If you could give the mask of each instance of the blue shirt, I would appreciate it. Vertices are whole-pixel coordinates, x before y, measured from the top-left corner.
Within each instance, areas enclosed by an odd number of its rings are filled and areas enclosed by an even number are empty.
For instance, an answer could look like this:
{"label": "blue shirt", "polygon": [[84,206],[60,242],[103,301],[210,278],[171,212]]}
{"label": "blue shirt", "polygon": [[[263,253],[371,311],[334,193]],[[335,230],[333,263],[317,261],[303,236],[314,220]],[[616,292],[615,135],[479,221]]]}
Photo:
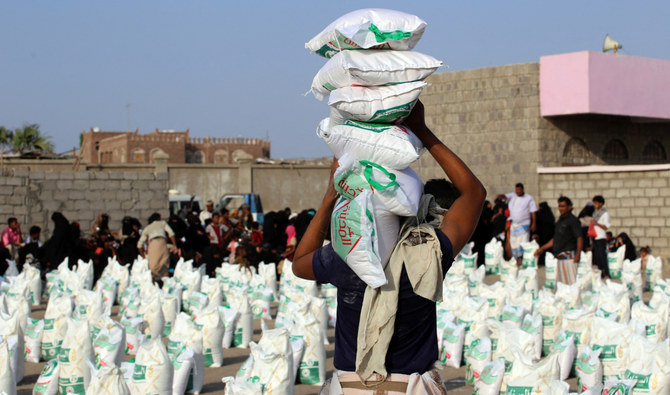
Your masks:
{"label": "blue shirt", "polygon": [[[431,369],[438,356],[436,310],[436,304],[414,293],[404,266],[403,265],[399,288],[399,297],[393,337],[390,342],[385,364],[387,372],[404,374],[423,373]],[[334,367],[339,370],[355,371],[358,327],[366,285],[335,252],[331,243],[314,252],[312,264],[314,274],[318,282],[329,283],[337,287],[337,316],[335,334]],[[436,232],[442,251],[442,272],[446,274],[453,260],[453,254],[451,242],[443,232],[436,228]]]}

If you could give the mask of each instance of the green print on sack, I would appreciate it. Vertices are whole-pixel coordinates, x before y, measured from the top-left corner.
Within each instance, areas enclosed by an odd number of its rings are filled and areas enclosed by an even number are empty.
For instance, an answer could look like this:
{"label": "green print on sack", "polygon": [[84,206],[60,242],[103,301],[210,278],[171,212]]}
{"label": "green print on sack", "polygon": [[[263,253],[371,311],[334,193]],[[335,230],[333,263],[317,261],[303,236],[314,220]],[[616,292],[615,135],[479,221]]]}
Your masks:
{"label": "green print on sack", "polygon": [[372,24],[368,28],[375,36],[376,41],[379,43],[385,42],[391,40],[400,40],[411,37],[412,33],[410,32],[405,32],[401,30],[397,30],[390,32],[384,32],[380,31],[376,25]]}
{"label": "green print on sack", "polygon": [[349,126],[368,131],[376,133],[383,133],[395,127],[396,129],[401,127],[397,125],[392,125],[380,123],[367,123],[350,120],[348,120],[343,123],[343,125]]}
{"label": "green print on sack", "polygon": [[299,371],[300,373],[300,382],[304,384],[317,384],[320,382],[319,377],[319,363],[316,361],[304,361],[300,363]]}
{"label": "green print on sack", "polygon": [[376,111],[369,120],[369,122],[378,123],[391,123],[397,121],[398,119],[407,117],[410,113],[413,106],[416,100],[412,100],[414,101],[390,108]]}
{"label": "green print on sack", "polygon": [[65,377],[59,377],[58,381],[60,389],[60,393],[65,394],[85,394],[84,377],[80,376],[81,377],[73,377],[69,378]]}
{"label": "green print on sack", "polygon": [[517,387],[507,386],[507,395],[531,395],[533,390],[533,387],[527,387],[519,386]]}
{"label": "green print on sack", "polygon": [[624,379],[628,380],[633,379],[637,380],[637,382],[633,389],[640,390],[646,390],[650,389],[651,374],[647,375],[639,374],[629,371],[631,370],[626,370],[624,375]]}
{"label": "green print on sack", "polygon": [[[335,180],[336,184],[335,189],[343,197],[350,199],[356,198],[363,190],[368,190],[374,192],[374,190],[383,190],[388,188],[395,187],[399,185],[396,179],[396,175],[377,163],[365,160],[359,161],[364,170],[362,175],[354,171],[348,171],[342,174],[342,176]],[[381,176],[375,176],[375,169],[381,172]]]}

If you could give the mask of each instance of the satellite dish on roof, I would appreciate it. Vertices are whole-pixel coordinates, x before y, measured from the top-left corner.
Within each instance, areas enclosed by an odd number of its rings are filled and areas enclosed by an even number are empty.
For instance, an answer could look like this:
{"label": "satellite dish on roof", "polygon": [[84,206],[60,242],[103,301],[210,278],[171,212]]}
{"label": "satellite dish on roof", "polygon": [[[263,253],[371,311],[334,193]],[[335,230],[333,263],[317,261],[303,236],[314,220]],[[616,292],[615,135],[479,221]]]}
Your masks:
{"label": "satellite dish on roof", "polygon": [[607,34],[604,40],[603,48],[603,52],[605,52],[613,50],[615,54],[619,51],[617,50],[622,48],[622,45],[618,42],[614,40]]}

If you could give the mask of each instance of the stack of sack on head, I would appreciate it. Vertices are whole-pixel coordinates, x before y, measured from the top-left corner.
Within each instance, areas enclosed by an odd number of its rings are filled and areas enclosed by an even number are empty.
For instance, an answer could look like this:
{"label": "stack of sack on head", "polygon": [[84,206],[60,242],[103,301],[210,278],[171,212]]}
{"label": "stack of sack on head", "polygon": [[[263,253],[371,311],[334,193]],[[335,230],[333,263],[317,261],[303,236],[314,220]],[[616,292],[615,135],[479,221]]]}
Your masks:
{"label": "stack of sack on head", "polygon": [[337,19],[306,44],[306,48],[328,59],[312,82],[311,91],[319,101],[329,96],[330,117],[320,122],[316,134],[323,139],[339,160],[339,167],[334,176],[335,187],[341,196],[332,215],[332,241],[336,252],[362,280],[375,289],[387,282],[383,272],[396,243],[399,226],[398,216],[416,216],[423,186],[419,176],[408,167],[418,159],[424,149],[420,140],[402,123],[412,110],[423,88],[428,84],[422,81],[439,68],[443,63],[430,56],[412,50],[423,34],[426,23],[416,16],[396,11],[381,9],[364,9],[349,13]]}
{"label": "stack of sack on head", "polygon": [[[670,285],[662,278],[659,258],[649,256],[645,270],[641,270],[641,260],[625,261],[618,251],[611,260],[619,269],[621,281],[601,280],[601,272],[592,265],[590,252],[582,253],[577,270],[577,281],[571,285],[555,282],[556,258],[549,252],[545,258],[547,277],[543,288],[538,282],[536,262],[529,257],[525,269],[517,269],[515,260],[504,261],[499,244],[495,239],[485,246],[486,264],[477,268],[468,262],[475,257],[469,244],[456,257],[444,280],[443,299],[437,306],[437,329],[440,360],[450,367],[466,366],[466,381],[473,384],[477,394],[534,394],[553,393],[568,394],[567,378],[577,377],[578,393],[670,394],[670,326]],[[483,281],[484,271],[501,273],[500,280],[490,285]],[[654,292],[647,304],[642,298],[642,289],[650,289]]]}

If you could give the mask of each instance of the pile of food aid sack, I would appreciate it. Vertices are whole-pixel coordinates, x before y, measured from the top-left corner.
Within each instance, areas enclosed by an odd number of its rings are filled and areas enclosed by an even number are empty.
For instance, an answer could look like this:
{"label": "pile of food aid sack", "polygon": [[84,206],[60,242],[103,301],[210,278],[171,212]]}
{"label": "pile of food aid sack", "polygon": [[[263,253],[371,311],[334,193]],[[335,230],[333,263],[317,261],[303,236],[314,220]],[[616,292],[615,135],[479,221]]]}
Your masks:
{"label": "pile of food aid sack", "polygon": [[321,121],[317,129],[317,135],[324,140],[339,161],[339,167],[334,175],[335,186],[341,197],[337,203],[331,218],[331,240],[336,252],[365,283],[374,288],[386,284],[384,269],[396,244],[399,230],[399,216],[416,216],[423,187],[421,179],[409,166],[418,159],[424,149],[421,141],[402,123],[412,110],[422,90],[427,84],[424,80],[441,66],[442,62],[428,55],[412,50],[424,33],[426,23],[416,16],[397,11],[381,9],[364,9],[349,13],[337,19],[306,44],[307,49],[328,59],[313,79],[311,91],[317,99],[322,100],[327,97],[331,116]]}

